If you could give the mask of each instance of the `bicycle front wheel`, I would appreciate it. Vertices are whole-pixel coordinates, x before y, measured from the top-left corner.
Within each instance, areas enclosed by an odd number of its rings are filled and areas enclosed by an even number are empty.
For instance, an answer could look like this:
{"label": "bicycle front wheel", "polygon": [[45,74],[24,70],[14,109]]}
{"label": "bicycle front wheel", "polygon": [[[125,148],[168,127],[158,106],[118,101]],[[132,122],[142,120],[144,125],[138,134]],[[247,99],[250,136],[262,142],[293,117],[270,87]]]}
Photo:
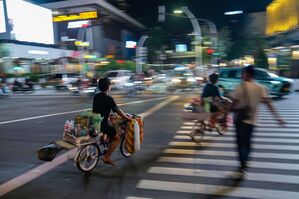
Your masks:
{"label": "bicycle front wheel", "polygon": [[206,125],[201,122],[195,122],[192,129],[190,136],[193,141],[197,143],[199,143],[203,140],[204,136],[204,125]]}
{"label": "bicycle front wheel", "polygon": [[81,148],[79,151],[78,156],[76,162],[76,166],[79,167],[77,168],[83,172],[89,172],[93,170],[96,166],[98,162],[100,154],[100,150],[97,144],[89,144],[81,147]]}

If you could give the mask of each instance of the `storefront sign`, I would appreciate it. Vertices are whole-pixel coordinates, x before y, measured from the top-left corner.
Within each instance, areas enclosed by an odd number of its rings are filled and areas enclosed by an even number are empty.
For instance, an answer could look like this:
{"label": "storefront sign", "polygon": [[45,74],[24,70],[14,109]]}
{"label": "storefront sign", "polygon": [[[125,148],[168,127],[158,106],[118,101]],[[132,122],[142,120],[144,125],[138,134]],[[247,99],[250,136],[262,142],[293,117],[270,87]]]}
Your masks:
{"label": "storefront sign", "polygon": [[96,11],[91,11],[87,12],[83,12],[75,14],[65,15],[61,15],[53,17],[53,21],[55,22],[70,21],[76,20],[93,19],[98,17],[98,16]]}
{"label": "storefront sign", "polygon": [[68,22],[68,29],[79,28],[89,27],[90,25],[90,21],[88,20],[82,20],[80,21],[74,21]]}
{"label": "storefront sign", "polygon": [[126,41],[126,46],[124,47],[129,48],[136,48],[137,43],[134,41]]}

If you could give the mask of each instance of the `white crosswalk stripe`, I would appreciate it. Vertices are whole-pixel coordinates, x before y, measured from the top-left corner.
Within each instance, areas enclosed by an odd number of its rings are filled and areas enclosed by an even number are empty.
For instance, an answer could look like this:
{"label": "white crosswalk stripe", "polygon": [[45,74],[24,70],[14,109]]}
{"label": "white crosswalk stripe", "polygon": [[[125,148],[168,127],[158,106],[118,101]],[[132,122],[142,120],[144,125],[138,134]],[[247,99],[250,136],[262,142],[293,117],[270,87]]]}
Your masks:
{"label": "white crosswalk stripe", "polygon": [[[233,143],[217,143],[217,144],[206,142],[201,142],[200,144],[188,141],[185,142],[170,142],[170,146],[174,146],[189,147],[195,147],[200,146],[204,147],[223,148],[235,148],[237,144]],[[262,144],[254,144],[252,148],[255,149],[267,149],[272,150],[270,149],[283,150],[288,150],[295,151],[299,152],[299,144],[298,146],[280,145]]]}
{"label": "white crosswalk stripe", "polygon": [[[237,152],[233,151],[221,151],[207,150],[203,150],[183,149],[166,149],[165,148],[164,153],[169,154],[173,154],[192,155],[199,155],[218,156],[222,156],[237,157]],[[284,153],[269,153],[253,152],[252,155],[252,157],[257,158],[274,158],[278,159],[295,160],[299,160],[299,154],[287,154],[287,155]]]}
{"label": "white crosswalk stripe", "polygon": [[[237,186],[229,183],[224,183],[228,180],[233,178],[239,165],[236,149],[235,136],[235,128],[229,127],[228,131],[222,136],[218,135],[217,132],[206,132],[204,139],[201,143],[195,143],[191,141],[190,134],[193,128],[194,122],[183,122],[181,127],[176,133],[166,149],[164,149],[162,154],[156,161],[154,166],[148,168],[147,175],[139,181],[136,188],[150,191],[159,192],[159,198],[166,198],[169,193],[179,194],[199,194],[242,198],[279,199],[285,198],[292,199],[299,199],[299,109],[284,109],[280,111],[280,115],[288,121],[285,127],[278,126],[267,109],[260,111],[258,124],[254,131],[251,159],[249,162],[249,169],[242,184]],[[135,197],[127,197],[127,199],[135,199]],[[147,198],[153,198],[150,194]],[[142,197],[136,197],[136,199],[142,199]],[[181,195],[176,195],[179,199]]]}
{"label": "white crosswalk stripe", "polygon": [[[169,175],[188,176],[204,177],[217,178],[224,178],[228,177],[233,174],[231,173],[233,172],[227,171],[207,170],[201,169],[190,169],[182,168],[160,167],[151,167],[148,171],[148,173],[159,174]],[[298,184],[299,182],[299,176],[282,175],[278,174],[272,174],[252,173],[248,172],[246,176],[247,181],[248,180],[261,181],[284,183],[291,183]]]}
{"label": "white crosswalk stripe", "polygon": [[[299,140],[291,138],[287,139],[277,138],[253,138],[253,141],[256,142],[264,142],[281,143],[298,144],[299,144]],[[208,136],[204,137],[204,140],[227,141],[235,141],[235,138],[229,137],[215,137]],[[184,135],[177,135],[173,138],[178,139],[190,139],[190,136]]]}
{"label": "white crosswalk stripe", "polygon": [[169,191],[189,193],[212,194],[217,195],[221,195],[237,197],[255,198],[266,199],[276,199],[289,198],[295,199],[299,198],[299,192],[284,191],[274,190],[268,190],[253,188],[248,188],[240,187],[236,189],[234,187],[203,184],[190,183],[176,182],[149,180],[142,180],[138,183],[137,188],[157,190]]}

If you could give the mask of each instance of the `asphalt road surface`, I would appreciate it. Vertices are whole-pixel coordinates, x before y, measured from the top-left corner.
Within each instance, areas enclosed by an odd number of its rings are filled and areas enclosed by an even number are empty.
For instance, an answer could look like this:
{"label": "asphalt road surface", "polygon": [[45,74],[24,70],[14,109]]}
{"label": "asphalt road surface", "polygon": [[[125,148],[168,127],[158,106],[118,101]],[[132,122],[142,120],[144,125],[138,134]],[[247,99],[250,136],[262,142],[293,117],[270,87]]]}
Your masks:
{"label": "asphalt road surface", "polygon": [[238,165],[235,149],[233,129],[231,128],[224,136],[220,136],[213,132],[208,132],[204,142],[200,145],[192,142],[188,135],[192,127],[192,122],[182,121],[180,117],[183,104],[195,94],[181,93],[176,93],[171,95],[117,96],[116,101],[127,113],[145,114],[145,137],[140,150],[130,158],[125,159],[116,150],[112,159],[118,164],[115,168],[100,162],[94,171],[88,175],[82,173],[75,167],[73,162],[62,158],[64,152],[51,163],[45,163],[37,159],[36,151],[51,141],[61,139],[64,122],[72,118],[81,111],[91,107],[91,101],[81,97],[61,96],[22,96],[0,99],[0,198],[16,199],[33,198],[95,198],[132,199],[159,198],[163,199],[178,198],[281,198],[299,199],[299,112],[299,95],[295,93],[285,98],[273,100],[275,104],[287,122],[286,128],[277,125],[265,107],[261,107],[259,124],[255,132],[252,158],[247,176],[243,181],[237,181],[232,177]]}

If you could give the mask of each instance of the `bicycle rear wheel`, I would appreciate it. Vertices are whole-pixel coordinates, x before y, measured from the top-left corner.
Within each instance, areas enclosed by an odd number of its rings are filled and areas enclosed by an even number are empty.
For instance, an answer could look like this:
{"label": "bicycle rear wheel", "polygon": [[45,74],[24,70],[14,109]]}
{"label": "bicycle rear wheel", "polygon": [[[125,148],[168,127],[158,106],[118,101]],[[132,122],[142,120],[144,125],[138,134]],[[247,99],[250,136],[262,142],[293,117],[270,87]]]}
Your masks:
{"label": "bicycle rear wheel", "polygon": [[204,125],[206,125],[202,122],[198,121],[199,122],[195,122],[192,128],[192,130],[190,136],[192,140],[193,141],[197,143],[199,143],[203,140],[204,134],[204,128],[205,130]]}
{"label": "bicycle rear wheel", "polygon": [[89,172],[93,170],[96,166],[98,162],[100,154],[100,150],[97,144],[89,144],[81,147],[81,148],[79,151],[76,162],[76,166],[79,167],[77,168],[83,172]]}
{"label": "bicycle rear wheel", "polygon": [[129,152],[126,146],[125,141],[125,136],[123,136],[122,139],[120,146],[120,151],[123,156],[126,157],[126,158],[131,156],[132,154],[133,153]]}

